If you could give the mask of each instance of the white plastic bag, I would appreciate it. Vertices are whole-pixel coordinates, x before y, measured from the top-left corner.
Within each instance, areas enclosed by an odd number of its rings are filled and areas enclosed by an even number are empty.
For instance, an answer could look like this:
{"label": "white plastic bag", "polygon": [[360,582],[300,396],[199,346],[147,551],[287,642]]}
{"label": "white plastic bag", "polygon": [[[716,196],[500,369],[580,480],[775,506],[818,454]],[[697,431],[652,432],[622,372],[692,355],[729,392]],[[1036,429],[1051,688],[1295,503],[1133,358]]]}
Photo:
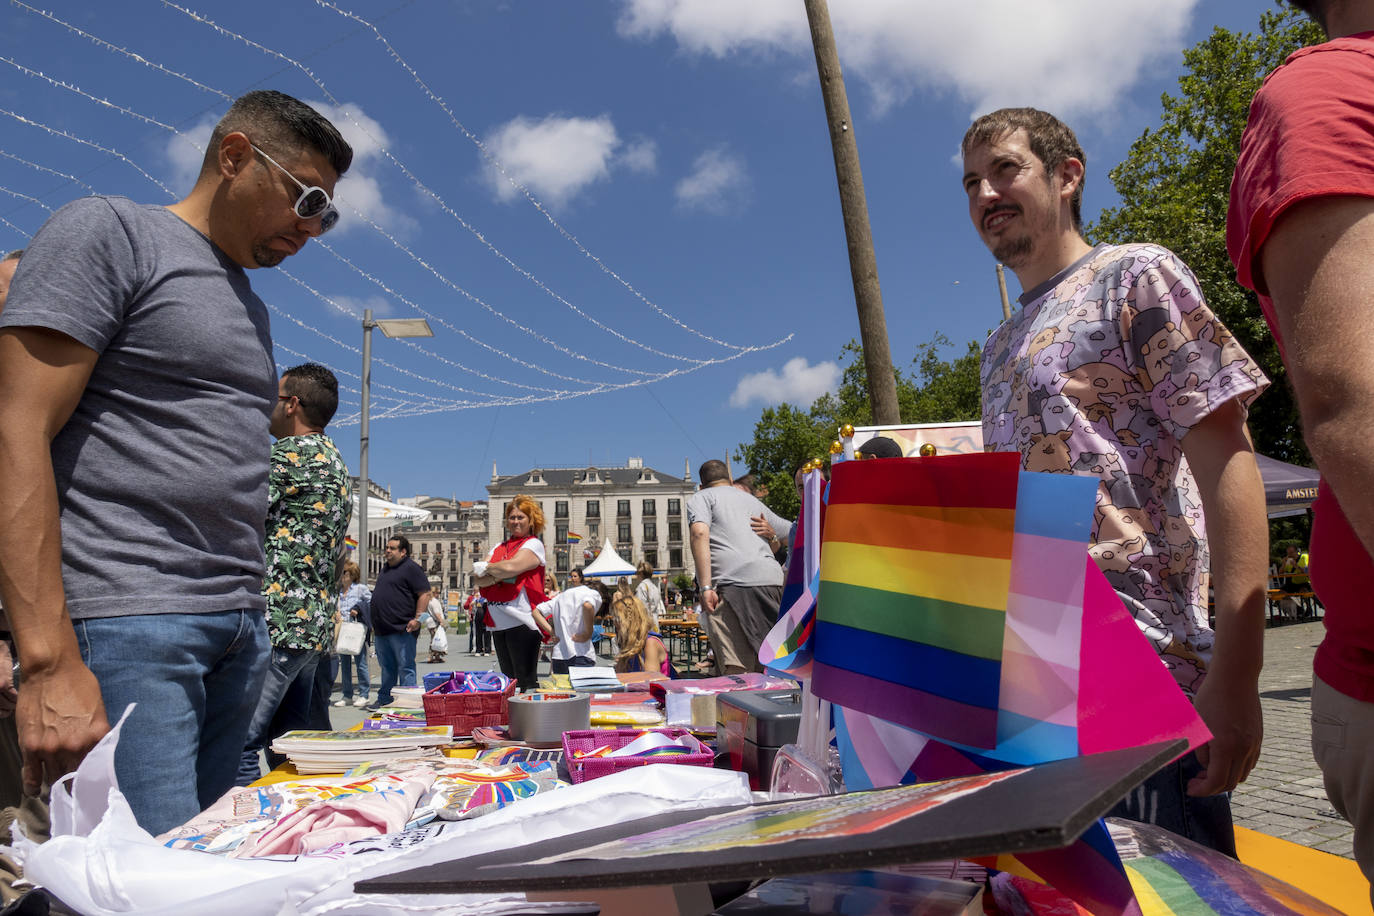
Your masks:
{"label": "white plastic bag", "polygon": [[357,656],[362,653],[366,637],[366,627],[360,621],[346,621],[340,625],[336,639],[334,650],[336,654],[350,656]]}

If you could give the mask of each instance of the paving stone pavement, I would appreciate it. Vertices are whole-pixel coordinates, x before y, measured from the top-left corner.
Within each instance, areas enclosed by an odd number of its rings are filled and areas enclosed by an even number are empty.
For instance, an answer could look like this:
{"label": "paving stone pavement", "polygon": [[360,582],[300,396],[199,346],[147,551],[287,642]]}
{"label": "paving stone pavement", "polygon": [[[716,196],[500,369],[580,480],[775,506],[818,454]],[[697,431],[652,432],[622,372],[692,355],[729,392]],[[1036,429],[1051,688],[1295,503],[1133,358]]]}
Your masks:
{"label": "paving stone pavement", "polygon": [[1238,787],[1232,798],[1233,817],[1238,825],[1347,858],[1353,858],[1353,827],[1329,805],[1310,746],[1310,691],[1312,679],[1312,658],[1324,632],[1321,622],[1307,622],[1270,628],[1266,631],[1264,667],[1259,684],[1264,721],[1264,741],[1260,759],[1246,782]]}

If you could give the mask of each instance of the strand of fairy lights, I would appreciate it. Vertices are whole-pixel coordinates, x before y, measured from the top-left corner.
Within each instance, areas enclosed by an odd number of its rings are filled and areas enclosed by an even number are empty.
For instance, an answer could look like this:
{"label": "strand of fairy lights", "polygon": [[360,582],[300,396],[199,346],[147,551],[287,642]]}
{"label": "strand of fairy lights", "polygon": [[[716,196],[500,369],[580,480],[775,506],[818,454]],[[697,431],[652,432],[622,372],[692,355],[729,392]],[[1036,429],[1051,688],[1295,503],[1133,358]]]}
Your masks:
{"label": "strand of fairy lights", "polygon": [[[241,42],[253,48],[276,58],[297,69],[313,82],[320,91],[347,116],[352,123],[375,143],[378,150],[397,166],[420,190],[432,199],[486,247],[510,266],[556,300],[593,325],[627,343],[664,358],[693,362],[692,358],[681,355],[667,353],[628,336],[594,318],[552,290],[507,256],[483,235],[463,219],[437,194],[416,177],[382,144],[363,125],[357,121],[309,68],[290,57],[250,39],[170,0],[162,0],[163,4],[210,28],[229,39]],[[790,335],[772,344],[743,348],[710,338],[678,321],[679,325],[704,338],[731,349],[738,349],[742,352],[753,352],[778,346],[790,339]],[[505,174],[504,168],[479,145],[489,159]],[[371,25],[359,19],[360,23],[366,25],[381,37]],[[534,203],[538,204],[526,190],[525,195]],[[579,247],[587,256],[591,255],[579,243]],[[710,365],[710,361],[703,361],[702,365]],[[428,94],[433,98],[433,94],[425,87]],[[392,55],[399,60],[393,49]],[[336,12],[343,13],[334,6]],[[456,124],[456,119],[448,112]],[[660,313],[665,314],[655,306]]]}
{"label": "strand of fairy lights", "polygon": [[451,123],[470,141],[477,147],[484,159],[494,166],[507,182],[527,199],[559,233],[604,272],[613,278],[635,297],[663,317],[683,329],[709,342],[731,349],[757,349],[750,347],[742,347],[714,337],[688,325],[648,298],[582,244],[580,240],[557,220],[523,183],[511,176],[482,140],[463,125],[444,101],[432,90],[415,69],[399,53],[373,24],[350,11],[343,10],[328,0],[315,0],[316,4],[354,21],[369,29],[383,45],[392,59],[408,73],[428,98],[448,116]]}
{"label": "strand of fairy lights", "polygon": [[25,201],[35,204],[49,213],[53,212],[53,208],[38,198],[14,190],[0,185],[0,192]]}
{"label": "strand of fairy lights", "polygon": [[69,181],[83,188],[89,193],[95,194],[95,188],[75,176],[32,161],[0,149],[0,157],[6,158],[32,168]]}
{"label": "strand of fairy lights", "polygon": [[[203,147],[188,135],[171,125],[96,96],[69,82],[58,80],[40,71],[36,71],[13,62],[1,56],[0,61],[8,63],[30,76],[47,82],[54,87],[69,91],[110,109],[120,112],[145,123],[162,128],[185,140],[197,149],[203,152]],[[517,359],[509,354],[505,354],[481,341],[442,318],[428,312],[412,301],[392,292],[419,312],[429,318],[449,328],[472,342],[515,361],[534,371],[539,371],[565,380],[593,386],[598,383],[587,380],[558,374],[540,367],[536,364]],[[528,385],[490,375],[429,351],[410,342],[406,342],[421,352],[462,371],[468,372],[493,382],[532,390],[552,392],[557,390]],[[321,244],[332,255],[384,289],[389,289],[381,281],[362,269],[330,246]],[[355,209],[354,212],[375,229],[389,238],[392,242],[417,260],[416,256],[401,243]],[[461,288],[454,286],[456,290],[484,307],[495,315],[501,315],[494,308]],[[332,306],[336,304],[317,292],[310,290]],[[621,368],[606,364],[601,364],[608,368]],[[438,274],[431,267],[431,272]],[[92,192],[95,190],[86,185]],[[74,180],[74,176],[66,176]]]}
{"label": "strand of fairy lights", "polygon": [[[456,409],[469,406],[492,406],[506,404],[518,404],[536,402],[559,401],[639,386],[685,374],[707,365],[713,365],[731,361],[749,352],[773,348],[789,340],[790,336],[770,344],[742,349],[739,353],[722,358],[699,361],[699,365],[692,368],[680,368],[653,375],[647,378],[623,383],[598,383],[579,380],[584,384],[590,384],[594,386],[591,390],[579,391],[561,391],[554,389],[541,389],[550,393],[548,397],[514,398],[494,398],[486,402],[456,402],[452,401],[439,403],[431,400],[421,408],[416,408],[421,412],[431,412]],[[228,99],[233,98],[227,94],[204,85],[185,75],[150,61],[140,55],[131,52],[91,35],[43,11],[34,8],[16,0],[11,0],[15,5],[36,13],[94,42],[161,72],[184,80],[196,86]],[[0,114],[6,114],[22,122],[39,128],[49,133],[90,147],[120,160],[134,168],[170,196],[176,196],[171,190],[123,153],[80,138],[66,131],[50,127],[7,110],[0,107]],[[230,37],[234,37],[274,55],[302,70],[328,95],[328,90],[301,64],[237,35],[171,3],[164,3],[216,29]],[[76,183],[90,190],[94,190],[91,186],[73,176],[32,163],[7,153],[0,153],[8,158],[15,159]],[[153,119],[139,116],[129,110],[105,101],[83,92],[84,96],[103,105],[160,126],[167,126]],[[35,71],[27,71],[61,88],[77,91],[69,84],[63,84]],[[317,330],[282,311],[283,315],[308,330]],[[466,335],[469,339],[498,353],[502,352]],[[334,338],[329,338],[337,344],[357,352],[355,348],[350,347]],[[416,377],[442,386],[446,383],[417,376]],[[357,270],[361,270],[345,258],[338,256]],[[22,234],[28,235],[7,221],[5,222]],[[349,116],[359,128],[367,133],[365,129]],[[607,364],[603,364],[610,368],[622,368]],[[169,128],[175,133],[181,134],[174,128]],[[675,357],[684,360],[691,360],[686,357]],[[397,367],[388,365],[388,367],[402,371]],[[441,319],[437,319],[443,324],[449,325]],[[448,283],[456,289],[454,284]],[[339,104],[335,98],[335,104]]]}
{"label": "strand of fairy lights", "polygon": [[[516,269],[592,323],[604,327],[564,300],[531,274],[521,268],[488,242],[480,232],[468,224],[434,192],[425,186],[357,121],[328,90],[318,78],[305,66],[282,54],[223,27],[191,11],[164,0],[164,5],[171,6],[199,23],[206,25],[228,38],[242,42],[301,70],[335,105],[339,107],[354,125],[367,136],[423,191],[435,199],[439,206],[477,237],[495,253]],[[658,379],[659,375],[650,371],[633,369],[594,359],[564,346],[545,335],[516,321],[448,279],[397,239],[355,208],[350,207],[362,220],[384,236],[396,247],[435,276],[439,280],[501,320],[505,321],[524,333],[533,337],[569,357],[611,370],[640,375],[652,381]],[[701,368],[719,363],[723,360],[697,360],[684,356],[666,353],[639,343],[609,328],[612,333],[630,343],[643,347],[660,356],[695,363]],[[72,85],[55,80],[37,71],[27,70],[31,75],[46,81],[55,87],[73,91],[91,100],[100,101],[96,96],[78,89]],[[528,368],[581,384],[596,386],[597,382],[556,374],[535,364],[518,360]],[[144,121],[167,129],[180,136],[184,136],[177,129],[154,119],[139,115],[134,115]],[[126,54],[141,62],[147,62],[145,58],[106,42],[101,44],[117,52]],[[50,14],[45,17],[86,37],[93,37]],[[463,331],[456,331],[466,338],[483,346],[487,346]],[[456,330],[452,325],[436,316],[425,313],[446,326]],[[131,110],[110,104],[111,108],[129,113]],[[176,74],[168,68],[158,67],[159,71]],[[194,85],[204,86],[196,81],[190,80]],[[27,8],[26,4],[18,4]]]}

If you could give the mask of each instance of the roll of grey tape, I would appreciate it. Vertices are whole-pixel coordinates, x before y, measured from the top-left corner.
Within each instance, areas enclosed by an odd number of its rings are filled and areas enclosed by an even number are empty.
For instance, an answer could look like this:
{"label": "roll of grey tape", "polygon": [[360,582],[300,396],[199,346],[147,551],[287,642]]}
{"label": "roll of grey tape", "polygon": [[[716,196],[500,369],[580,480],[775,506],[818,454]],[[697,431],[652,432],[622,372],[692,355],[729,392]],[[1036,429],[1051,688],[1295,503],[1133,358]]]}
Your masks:
{"label": "roll of grey tape", "polygon": [[531,743],[560,743],[564,731],[589,729],[590,695],[567,692],[533,692],[511,696],[508,702],[510,738]]}

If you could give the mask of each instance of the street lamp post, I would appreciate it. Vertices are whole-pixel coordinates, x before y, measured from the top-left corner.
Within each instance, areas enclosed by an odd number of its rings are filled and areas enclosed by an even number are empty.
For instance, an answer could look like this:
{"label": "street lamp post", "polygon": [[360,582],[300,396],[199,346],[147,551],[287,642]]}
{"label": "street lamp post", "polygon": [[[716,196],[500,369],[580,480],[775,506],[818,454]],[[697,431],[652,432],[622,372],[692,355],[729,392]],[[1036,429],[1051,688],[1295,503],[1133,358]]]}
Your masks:
{"label": "street lamp post", "polygon": [[371,309],[364,309],[363,321],[362,374],[360,428],[360,453],[359,458],[360,480],[358,500],[359,520],[358,524],[359,540],[358,548],[362,575],[365,584],[369,573],[368,559],[369,537],[368,525],[369,431],[371,354],[371,333],[373,328],[380,328],[387,337],[395,338],[412,337],[433,337],[432,330],[425,319],[391,319],[373,320]]}

